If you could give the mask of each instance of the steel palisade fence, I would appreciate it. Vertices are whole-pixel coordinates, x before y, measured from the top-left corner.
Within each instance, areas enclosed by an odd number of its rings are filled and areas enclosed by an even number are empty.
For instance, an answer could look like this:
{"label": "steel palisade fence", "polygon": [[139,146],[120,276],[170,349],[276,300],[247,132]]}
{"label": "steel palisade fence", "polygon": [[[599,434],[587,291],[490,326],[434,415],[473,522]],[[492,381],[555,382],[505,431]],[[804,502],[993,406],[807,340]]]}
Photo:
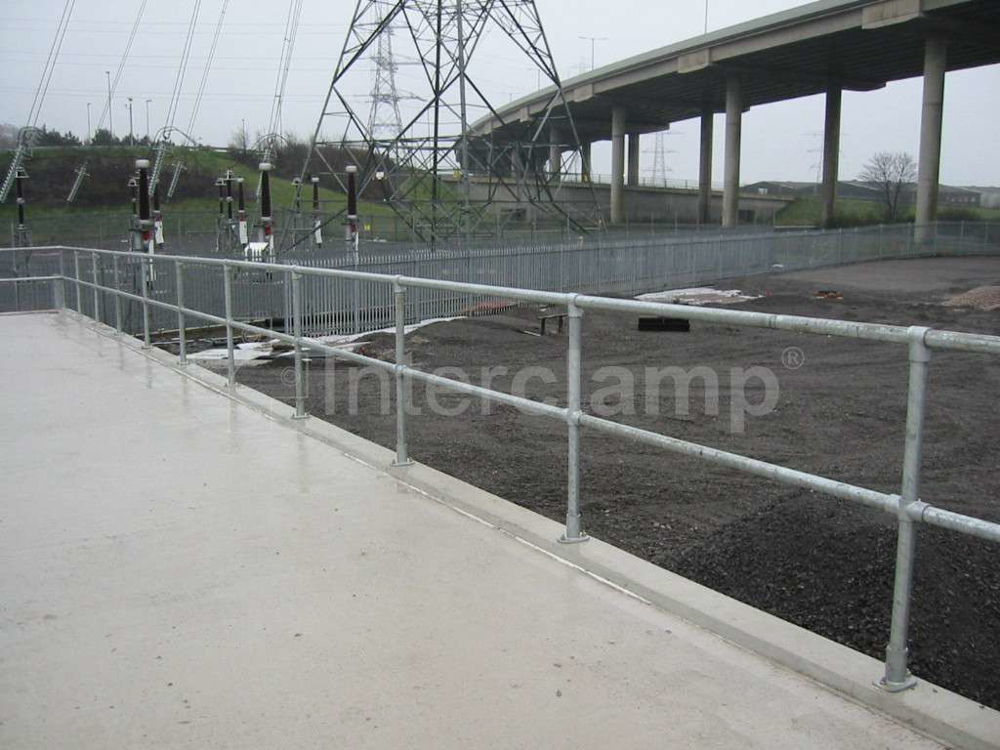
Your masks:
{"label": "steel palisade fence", "polygon": [[[423,249],[391,249],[372,242],[360,255],[343,252],[303,253],[285,260],[284,264],[560,292],[631,295],[687,286],[710,284],[738,277],[867,261],[946,255],[976,255],[1000,252],[1000,225],[936,224],[926,228],[902,225],[845,230],[703,235],[693,234],[614,235],[576,238],[571,241],[441,248],[433,252]],[[330,277],[310,276],[303,279],[302,331],[309,336],[362,333],[391,326],[395,317],[392,296],[375,284]],[[287,275],[270,266],[267,272],[241,270],[231,282],[231,301],[236,319],[247,321],[269,321],[289,332],[291,293]],[[503,301],[481,299],[475,307],[467,294],[441,289],[422,289],[409,296],[407,322],[477,313]],[[69,258],[56,258],[28,248],[0,255],[0,277],[62,275]],[[130,254],[115,268],[107,257],[81,267],[82,279],[111,279],[119,288],[139,294],[139,264]],[[49,304],[46,290],[22,279],[12,285],[0,284],[0,310],[32,310]],[[221,287],[200,273],[186,280],[185,293],[194,308],[219,316],[224,314],[225,301]],[[155,300],[176,298],[177,275],[157,273],[146,290]],[[123,308],[125,331],[139,333],[142,322],[137,305],[129,302]],[[155,309],[151,313],[153,330],[174,330],[177,320],[167,311]],[[110,321],[111,301],[104,298],[99,314]]]}
{"label": "steel palisade fence", "polygon": [[[568,445],[567,506],[563,543],[585,543],[579,500],[579,435],[582,428],[616,436],[738,471],[864,505],[896,516],[898,531],[891,627],[882,684],[889,692],[899,692],[916,684],[907,667],[907,645],[917,526],[924,523],[1000,543],[1000,525],[935,507],[919,498],[928,368],[932,351],[960,351],[1000,355],[1000,337],[948,331],[713,308],[706,308],[559,292],[474,284],[466,282],[344,270],[193,257],[161,256],[78,248],[38,249],[55,252],[61,263],[73,269],[50,279],[32,278],[29,283],[50,284],[55,307],[63,308],[72,287],[76,312],[82,314],[87,296],[93,297],[93,317],[100,323],[103,297],[112,299],[114,334],[123,336],[122,301],[139,304],[143,326],[143,348],[152,347],[152,312],[159,309],[175,316],[179,337],[179,367],[188,365],[186,331],[191,320],[226,328],[227,372],[230,390],[236,388],[235,333],[240,332],[282,341],[294,347],[295,377],[295,417],[306,418],[303,355],[306,350],[391,373],[395,378],[396,427],[395,467],[411,465],[407,443],[408,381],[416,381],[511,406],[536,415],[558,420],[566,424]],[[909,354],[909,378],[901,493],[888,494],[630,426],[584,413],[581,407],[581,340],[583,316],[588,309],[866,340],[906,346]],[[428,290],[458,295],[464,299],[483,298],[566,306],[569,325],[567,364],[567,403],[563,408],[425,372],[405,364],[405,330],[408,293]],[[302,282],[319,279],[378,285],[392,303],[396,359],[393,364],[333,346],[303,335],[303,318],[312,288]],[[234,314],[234,281],[238,274],[283,276],[290,290],[291,330],[277,330],[237,319]],[[192,308],[187,285],[195,271],[222,286],[225,308],[222,316]],[[123,265],[139,265],[140,294],[124,290],[115,283]],[[172,303],[147,292],[158,277],[180,280]],[[115,270],[111,285],[102,282],[99,258]],[[93,268],[92,280],[85,280],[82,268]]]}

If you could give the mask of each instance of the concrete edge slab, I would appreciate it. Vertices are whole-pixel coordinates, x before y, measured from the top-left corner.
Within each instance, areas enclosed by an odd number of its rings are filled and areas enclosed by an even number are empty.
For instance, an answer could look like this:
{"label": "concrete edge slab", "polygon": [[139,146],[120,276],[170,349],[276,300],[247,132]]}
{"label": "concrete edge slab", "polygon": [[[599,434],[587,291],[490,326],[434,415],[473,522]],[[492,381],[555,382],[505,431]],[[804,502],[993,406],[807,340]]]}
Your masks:
{"label": "concrete edge slab", "polygon": [[225,377],[193,363],[180,367],[176,356],[157,348],[143,349],[142,342],[128,335],[116,336],[114,329],[66,309],[65,316],[91,326],[95,333],[118,340],[121,344],[202,385],[247,406],[280,423],[327,444],[360,463],[382,471],[434,501],[488,525],[592,577],[714,633],[728,641],[790,669],[862,705],[878,711],[947,744],[974,750],[1000,749],[1000,713],[921,679],[914,689],[892,695],[876,687],[884,667],[881,662],[649,563],[593,537],[586,544],[564,545],[556,541],[564,529],[560,524],[420,463],[399,469],[391,466],[395,453],[317,418],[294,420],[292,406],[243,386],[230,393]]}

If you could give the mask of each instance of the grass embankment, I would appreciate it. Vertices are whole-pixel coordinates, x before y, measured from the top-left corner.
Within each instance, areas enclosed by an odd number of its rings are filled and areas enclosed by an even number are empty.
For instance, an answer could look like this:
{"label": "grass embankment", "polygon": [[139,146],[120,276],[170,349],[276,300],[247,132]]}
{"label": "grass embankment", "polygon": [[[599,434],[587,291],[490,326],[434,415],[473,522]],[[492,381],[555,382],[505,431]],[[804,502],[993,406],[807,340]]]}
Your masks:
{"label": "grass embankment", "polygon": [[[834,226],[845,227],[872,225],[886,223],[883,205],[876,202],[847,199],[838,199],[836,203]],[[783,226],[819,226],[821,218],[821,203],[817,196],[800,197],[775,214],[775,224]],[[941,207],[938,212],[938,219],[942,221],[1000,221],[1000,210],[981,208],[957,208]],[[913,222],[915,217],[915,207],[905,207],[900,222]]]}
{"label": "grass embankment", "polygon": [[[82,237],[97,238],[120,234],[126,229],[131,213],[131,194],[126,182],[133,174],[135,158],[152,158],[148,148],[39,148],[25,166],[30,177],[27,186],[27,223],[35,243],[66,241],[67,232],[77,232]],[[215,180],[229,169],[244,179],[247,208],[251,218],[259,213],[255,199],[259,171],[228,154],[204,149],[175,149],[166,161],[160,184],[163,189],[170,184],[175,163],[180,160],[185,166],[175,198],[162,206],[165,219],[181,222],[187,231],[214,231],[218,207],[218,195]],[[293,205],[295,189],[290,176],[295,170],[290,166],[272,173],[271,188],[274,214],[279,218]],[[11,226],[17,219],[13,191],[0,209],[0,243],[9,245]],[[346,208],[346,195],[339,191],[321,187],[320,196],[324,214],[335,214]],[[383,204],[363,200],[358,207],[363,217],[384,218],[393,216],[392,210]],[[76,203],[65,203],[75,179],[75,170],[85,162],[91,175],[85,180]],[[308,210],[312,199],[311,187],[302,191],[302,206]],[[9,153],[0,155],[0,174],[5,174],[11,159]]]}

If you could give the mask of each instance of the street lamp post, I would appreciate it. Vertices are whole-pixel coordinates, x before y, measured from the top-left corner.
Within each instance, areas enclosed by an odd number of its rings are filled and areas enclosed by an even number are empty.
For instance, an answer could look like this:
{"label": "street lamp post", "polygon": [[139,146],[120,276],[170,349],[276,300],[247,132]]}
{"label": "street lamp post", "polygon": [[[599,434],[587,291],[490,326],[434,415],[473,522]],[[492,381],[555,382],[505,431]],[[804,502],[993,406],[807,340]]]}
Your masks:
{"label": "street lamp post", "polygon": [[133,97],[127,97],[127,105],[129,113],[129,145],[134,147],[133,111]]}
{"label": "street lamp post", "polygon": [[112,97],[111,88],[110,71],[106,71],[108,91],[108,106],[109,128],[109,132],[112,138],[114,137],[113,124]]}
{"label": "street lamp post", "polygon": [[88,143],[92,143],[92,139],[91,114],[92,103],[88,101],[87,106],[87,119],[88,125],[87,129],[88,137],[87,136]]}
{"label": "street lamp post", "polygon": [[591,42],[592,54],[592,63],[591,70],[594,70],[596,67],[596,41],[605,41],[609,39],[606,37],[579,36],[579,38],[583,40],[588,40]]}
{"label": "street lamp post", "polygon": [[146,111],[146,122],[147,128],[146,132],[147,142],[150,142],[150,120],[149,105],[154,100],[150,99],[145,99]]}
{"label": "street lamp post", "polygon": [[708,33],[709,17],[709,0],[705,0],[705,18],[704,33],[706,34]]}

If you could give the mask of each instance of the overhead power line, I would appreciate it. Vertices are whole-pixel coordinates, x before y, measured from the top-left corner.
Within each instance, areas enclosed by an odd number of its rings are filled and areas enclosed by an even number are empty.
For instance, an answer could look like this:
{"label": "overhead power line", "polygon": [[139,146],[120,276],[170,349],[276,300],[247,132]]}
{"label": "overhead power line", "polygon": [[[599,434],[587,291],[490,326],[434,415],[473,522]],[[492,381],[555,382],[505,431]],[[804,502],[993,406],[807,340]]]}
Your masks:
{"label": "overhead power line", "polygon": [[55,68],[75,4],[75,0],[66,0],[56,33],[49,51],[44,69],[35,94],[27,120],[27,125],[33,126],[37,124],[48,88]]}
{"label": "overhead power line", "polygon": [[148,1],[149,0],[142,0],[132,25],[125,49],[122,55],[115,75],[112,83],[108,101],[105,105],[97,125],[97,131],[103,127],[106,118],[110,117],[110,108],[112,104],[114,96],[120,82],[129,59],[130,53],[142,21]]}
{"label": "overhead power line", "polygon": [[216,26],[212,43],[200,83],[198,91],[190,117],[187,129],[188,134],[193,134],[195,124],[204,94],[205,89],[222,30],[229,3],[229,0],[224,0]]}
{"label": "overhead power line", "polygon": [[201,0],[195,0],[193,7],[186,38],[175,80],[174,90],[167,110],[166,127],[172,128],[175,121],[183,84],[190,58],[191,49],[201,4]]}
{"label": "overhead power line", "polygon": [[282,127],[281,115],[282,103],[284,96],[302,9],[302,0],[290,0],[287,14],[282,46],[282,50],[274,90],[274,96],[269,121],[268,135],[279,133]]}

